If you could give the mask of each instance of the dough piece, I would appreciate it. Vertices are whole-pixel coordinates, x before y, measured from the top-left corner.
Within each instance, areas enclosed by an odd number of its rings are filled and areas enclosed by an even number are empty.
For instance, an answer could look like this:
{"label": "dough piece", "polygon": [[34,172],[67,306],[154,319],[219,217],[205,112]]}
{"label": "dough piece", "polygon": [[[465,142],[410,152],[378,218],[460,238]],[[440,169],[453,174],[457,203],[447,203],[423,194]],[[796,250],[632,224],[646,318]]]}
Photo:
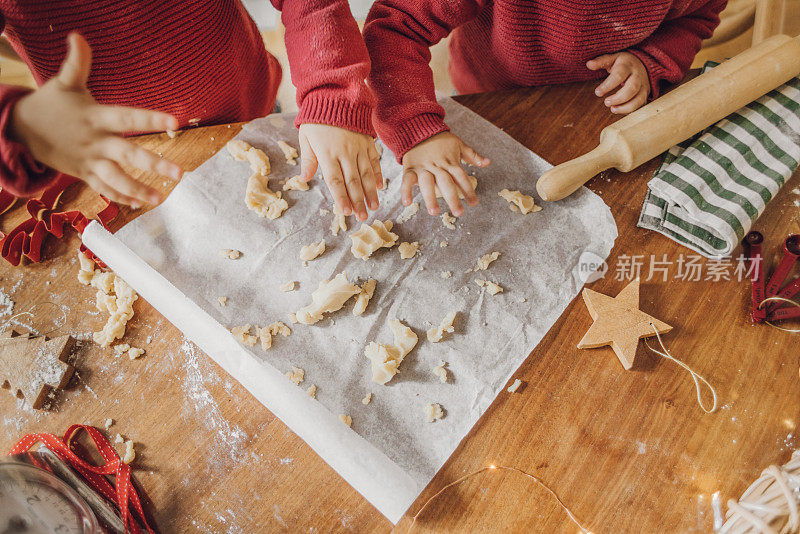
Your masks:
{"label": "dough piece", "polygon": [[304,261],[309,261],[313,260],[325,252],[326,243],[324,239],[317,243],[313,243],[309,245],[302,247],[299,256],[300,259]]}
{"label": "dough piece", "polygon": [[115,444],[124,443],[125,441],[122,435],[118,433],[117,433],[114,439],[114,442]]}
{"label": "dough piece", "polygon": [[444,415],[442,408],[438,403],[433,403],[425,406],[424,410],[427,422],[431,423],[442,418]]}
{"label": "dough piece", "polygon": [[332,235],[337,236],[340,230],[347,232],[346,218],[335,206],[334,211],[334,215],[330,227]]}
{"label": "dough piece", "polygon": [[272,344],[273,336],[280,334],[285,337],[291,335],[291,329],[282,322],[275,322],[268,326],[258,329],[258,335],[262,349],[266,351],[271,348]]}
{"label": "dough piece", "polygon": [[418,337],[411,329],[398,320],[390,319],[388,322],[394,337],[394,345],[386,345],[372,342],[365,348],[365,356],[371,361],[372,377],[373,382],[384,385],[398,372],[398,367],[405,357],[414,347],[417,343]]}
{"label": "dough piece", "polygon": [[443,226],[449,229],[454,230],[456,229],[455,224],[456,218],[452,216],[449,212],[441,213],[441,218]]}
{"label": "dough piece", "polygon": [[233,139],[226,144],[226,148],[228,152],[235,160],[240,161],[247,161],[247,152],[253,147],[244,141],[237,139]]}
{"label": "dough piece", "polygon": [[284,292],[290,292],[296,289],[296,282],[294,281],[289,281],[279,286],[280,290]]}
{"label": "dough piece", "polygon": [[260,217],[264,217],[273,220],[281,216],[288,207],[288,203],[282,197],[282,193],[279,191],[273,192],[268,188],[268,177],[255,173],[248,180],[245,197],[245,203],[248,208],[253,211]]}
{"label": "dough piece", "polygon": [[85,252],[79,252],[78,257],[80,265],[77,277],[79,282],[84,285],[89,285],[91,282],[95,274],[95,263]]}
{"label": "dough piece", "polygon": [[135,458],[134,441],[129,440],[125,442],[125,448],[124,453],[121,461],[125,464],[130,464]]}
{"label": "dough piece", "polygon": [[501,286],[494,282],[481,279],[476,279],[475,282],[478,286],[486,287],[487,291],[492,295],[496,295],[498,293],[503,292],[503,288]]}
{"label": "dough piece", "polygon": [[362,224],[361,228],[350,235],[352,240],[351,253],[357,258],[365,260],[371,256],[374,252],[380,248],[390,248],[395,245],[399,236],[391,232],[393,225],[391,220],[383,221],[377,220],[370,225]]}
{"label": "dough piece", "polygon": [[129,344],[123,343],[119,343],[113,346],[113,350],[116,356],[118,357],[126,353],[131,348]]}
{"label": "dough piece", "polygon": [[419,209],[419,203],[414,202],[408,206],[406,206],[396,220],[397,224],[401,224],[406,222],[415,216]]}
{"label": "dough piece", "polygon": [[309,186],[307,182],[300,181],[300,175],[293,177],[286,181],[283,187],[283,191],[288,191],[292,190],[299,191],[309,191]]}
{"label": "dough piece", "polygon": [[173,130],[165,130],[165,132],[170,139],[174,139],[178,134],[178,132]]}
{"label": "dough piece", "polygon": [[[476,191],[478,181],[477,178],[471,175],[468,175],[468,178],[472,186],[473,191]],[[444,198],[444,197],[437,184],[435,187],[435,194],[437,198]],[[465,197],[460,187],[457,187],[458,193],[458,197],[463,200]]]}
{"label": "dough piece", "polygon": [[297,165],[296,159],[300,156],[299,155],[296,149],[284,141],[280,139],[277,143],[284,155],[288,164],[293,166]]}
{"label": "dough piece", "polygon": [[507,201],[512,209],[515,207],[523,214],[540,211],[542,208],[536,205],[533,197],[523,194],[519,191],[511,191],[507,189],[503,189],[497,194]]}
{"label": "dough piece", "polygon": [[226,306],[227,306],[228,298],[229,297],[221,296],[217,299],[219,305],[223,307]]}
{"label": "dough piece", "polygon": [[246,346],[251,347],[255,346],[257,340],[257,336],[250,334],[251,327],[250,323],[245,325],[231,328],[231,332],[234,336],[239,341]]}
{"label": "dough piece", "polygon": [[113,286],[115,275],[113,272],[106,272],[96,271],[91,279],[90,284],[93,287],[101,291],[105,294],[109,294],[113,292]]}
{"label": "dough piece", "polygon": [[441,362],[439,366],[432,368],[432,372],[442,383],[446,383],[448,380],[448,372],[446,368],[446,362]]}
{"label": "dough piece", "polygon": [[219,256],[227,259],[234,260],[241,258],[241,251],[233,249],[219,249]]}
{"label": "dough piece", "polygon": [[448,246],[448,241],[444,240],[440,242],[440,248],[443,248]]}
{"label": "dough piece", "polygon": [[110,346],[116,339],[120,339],[124,336],[127,322],[134,316],[132,305],[139,297],[130,286],[112,272],[96,272],[92,279],[91,285],[98,288],[96,305],[98,309],[108,311],[110,315],[102,330],[93,333],[94,341],[104,347]]}
{"label": "dough piece", "polygon": [[363,405],[367,405],[371,402],[373,395],[372,393],[368,393],[361,401]]}
{"label": "dough piece", "polygon": [[410,259],[415,256],[419,249],[419,242],[404,242],[399,245],[398,249],[400,254],[401,259]]}
{"label": "dough piece", "polygon": [[442,271],[440,274],[441,278],[442,278],[446,279],[451,277],[452,276],[452,272],[450,271]]}
{"label": "dough piece", "polygon": [[446,334],[454,332],[454,328],[453,324],[457,315],[457,311],[453,311],[446,316],[438,327],[433,327],[427,331],[427,339],[431,342],[440,342]]}
{"label": "dough piece", "polygon": [[374,293],[377,281],[371,278],[361,285],[360,292],[358,295],[352,311],[353,315],[358,316],[362,315]]}
{"label": "dough piece", "polygon": [[108,431],[110,427],[115,423],[114,419],[110,418],[108,418],[105,422],[104,427],[105,425],[105,430]]}
{"label": "dough piece", "polygon": [[313,384],[307,388],[306,392],[310,397],[315,398],[316,398],[317,386]]}
{"label": "dough piece", "polygon": [[476,266],[473,271],[485,270],[495,261],[500,257],[500,253],[495,251],[491,253],[481,256],[477,262]]}
{"label": "dough piece", "polygon": [[325,313],[329,313],[341,309],[350,298],[362,291],[359,287],[349,282],[345,272],[341,272],[331,280],[323,280],[319,285],[318,289],[313,292],[311,296],[312,300],[311,304],[302,308],[296,312],[297,319],[300,323],[307,324],[314,324],[323,318]]}
{"label": "dough piece", "polygon": [[145,354],[145,349],[133,347],[131,347],[128,351],[127,353],[130,360],[134,360],[140,357]]}
{"label": "dough piece", "polygon": [[340,420],[349,427],[353,426],[352,425],[352,420],[351,416],[344,414],[340,414],[339,417]]}
{"label": "dough piece", "polygon": [[268,156],[261,150],[252,146],[246,153],[246,158],[250,165],[252,171],[262,176],[267,176],[271,170],[270,162]]}
{"label": "dough piece", "polygon": [[320,208],[319,211],[319,215],[322,216],[328,215],[330,212],[330,211],[324,208]]}
{"label": "dough piece", "polygon": [[298,385],[304,381],[305,371],[299,367],[293,366],[291,371],[287,372],[286,375],[290,380],[290,381],[296,385]]}
{"label": "dough piece", "polygon": [[515,380],[512,385],[507,388],[507,391],[511,393],[515,393],[519,388],[522,384],[522,383],[520,379],[515,379]]}

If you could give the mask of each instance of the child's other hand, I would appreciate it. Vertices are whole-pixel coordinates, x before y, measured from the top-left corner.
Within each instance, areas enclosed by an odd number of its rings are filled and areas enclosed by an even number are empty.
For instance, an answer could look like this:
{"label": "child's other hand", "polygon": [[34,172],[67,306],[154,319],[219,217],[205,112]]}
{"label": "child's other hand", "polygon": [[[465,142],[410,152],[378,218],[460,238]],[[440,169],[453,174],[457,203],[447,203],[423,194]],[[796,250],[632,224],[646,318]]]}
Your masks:
{"label": "child's other hand", "polygon": [[367,209],[376,210],[379,205],[377,191],[383,189],[383,182],[378,155],[373,137],[330,125],[306,123],[299,127],[299,141],[301,149],[301,181],[308,182],[315,174],[318,166],[340,212],[345,215],[355,214],[359,220],[364,221],[368,218]]}
{"label": "child's other hand", "polygon": [[650,84],[647,70],[641,61],[634,55],[628,52],[620,52],[600,56],[587,62],[587,67],[594,71],[604,69],[609,73],[608,77],[596,88],[595,93],[598,97],[603,97],[619,86],[623,86],[616,93],[605,98],[604,102],[611,112],[617,114],[626,114],[634,111],[645,104],[650,93]]}
{"label": "child's other hand", "polygon": [[439,209],[434,187],[438,186],[452,214],[457,217],[463,214],[463,207],[459,198],[459,191],[463,192],[464,197],[470,206],[478,205],[478,199],[462,166],[461,161],[481,167],[488,166],[490,160],[479,155],[458,137],[450,132],[441,132],[417,145],[404,154],[402,159],[403,167],[402,202],[406,207],[412,203],[412,187],[417,183],[430,215],[438,215]]}
{"label": "child's other hand", "polygon": [[166,113],[120,106],[100,105],[91,96],[86,86],[91,64],[91,50],[84,38],[73,32],[68,38],[68,53],[57,75],[33,92],[19,100],[12,111],[11,131],[13,136],[25,146],[37,161],[61,172],[80,178],[96,191],[113,201],[138,207],[143,203],[157,203],[161,199],[157,191],[138,182],[123,170],[121,164],[156,173],[178,181],[183,173],[179,166],[121,137],[120,133],[136,131],[145,132],[172,130],[179,128],[177,119]]}

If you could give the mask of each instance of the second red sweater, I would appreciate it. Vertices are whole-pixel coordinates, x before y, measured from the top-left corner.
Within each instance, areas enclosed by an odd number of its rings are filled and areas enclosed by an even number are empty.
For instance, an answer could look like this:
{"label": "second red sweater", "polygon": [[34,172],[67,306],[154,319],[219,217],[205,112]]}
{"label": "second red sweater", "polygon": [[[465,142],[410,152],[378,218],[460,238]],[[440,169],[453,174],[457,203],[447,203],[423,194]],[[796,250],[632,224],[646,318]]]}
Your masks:
{"label": "second red sweater", "polygon": [[608,74],[589,70],[585,64],[588,60],[604,54],[628,50],[642,61],[649,74],[653,98],[658,97],[662,82],[679,82],[688,70],[703,40],[711,35],[728,0],[377,0],[370,12],[363,32],[372,63],[369,83],[377,98],[374,123],[379,135],[400,160],[411,147],[446,129],[443,109],[436,103],[432,73],[428,65],[431,57],[428,48],[453,32],[450,44],[450,71],[453,83],[460,94],[595,79]]}

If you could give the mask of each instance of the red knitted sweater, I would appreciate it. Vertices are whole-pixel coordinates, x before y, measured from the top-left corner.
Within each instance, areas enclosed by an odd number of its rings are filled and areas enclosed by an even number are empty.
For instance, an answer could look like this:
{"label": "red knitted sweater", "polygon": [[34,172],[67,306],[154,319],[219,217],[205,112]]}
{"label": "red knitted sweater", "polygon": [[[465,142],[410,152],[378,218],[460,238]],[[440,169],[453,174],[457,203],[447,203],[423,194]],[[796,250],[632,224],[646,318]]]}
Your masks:
{"label": "red knitted sweater", "polygon": [[[276,59],[266,52],[261,36],[240,0],[54,0],[0,0],[0,23],[11,44],[30,68],[38,85],[56,74],[66,54],[66,35],[73,30],[84,35],[92,49],[93,61],[88,86],[97,102],[154,109],[174,114],[183,126],[196,117],[203,125],[248,120],[269,114],[274,109],[277,88],[281,79],[281,69]],[[372,94],[363,83],[369,70],[368,55],[346,0],[270,0],[282,12],[286,45],[300,111],[296,123],[327,123],[371,135]],[[34,161],[26,149],[8,136],[9,116],[14,103],[28,92],[17,87],[0,85],[0,186],[19,196],[29,195],[46,186],[58,173]]]}
{"label": "red knitted sweater", "polygon": [[653,98],[658,96],[662,82],[676,82],[682,79],[700,47],[701,40],[710,37],[719,20],[718,16],[727,0],[379,0],[371,8],[363,34],[373,63],[368,83],[377,96],[374,124],[379,135],[399,159],[412,147],[435,134],[448,129],[444,122],[444,110],[435,102],[429,47],[453,32],[450,44],[450,73],[456,89],[462,93],[588,80],[606,76],[605,71],[593,72],[586,67],[585,62],[602,54],[627,50],[637,56],[648,70]]}

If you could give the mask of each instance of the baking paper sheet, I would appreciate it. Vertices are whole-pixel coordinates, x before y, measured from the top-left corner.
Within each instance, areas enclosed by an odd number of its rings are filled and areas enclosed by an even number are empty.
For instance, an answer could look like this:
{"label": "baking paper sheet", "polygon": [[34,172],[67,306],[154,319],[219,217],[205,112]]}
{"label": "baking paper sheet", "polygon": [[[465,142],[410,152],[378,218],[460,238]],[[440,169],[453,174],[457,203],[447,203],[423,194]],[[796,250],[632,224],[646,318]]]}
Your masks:
{"label": "baking paper sheet", "polygon": [[[536,179],[551,166],[482,118],[451,100],[443,99],[449,125],[455,133],[494,162],[487,169],[469,169],[478,179],[479,205],[457,220],[455,231],[444,227],[439,217],[428,216],[419,194],[420,213],[393,228],[402,241],[418,241],[421,247],[415,258],[402,261],[396,248],[379,250],[367,261],[352,257],[348,234],[331,235],[332,209],[323,181],[313,181],[309,192],[285,192],[290,208],[275,221],[257,217],[242,201],[250,171],[247,162],[236,162],[223,150],[184,178],[162,205],[128,224],[113,236],[94,223],[84,232],[84,242],[148,301],[309,444],[336,471],[394,523],[398,521],[582,287],[589,266],[607,258],[618,232],[610,211],[600,198],[584,188],[561,202],[544,204],[541,212],[524,215],[512,211],[498,193],[503,187],[534,195]],[[287,316],[308,303],[319,282],[344,271],[353,280],[378,279],[376,292],[363,316],[352,316],[352,302],[315,325],[290,324]],[[237,137],[267,152],[272,163],[271,189],[300,171],[287,163],[276,142],[281,139],[298,146],[292,115],[275,115],[248,123]],[[398,318],[415,330],[421,341],[402,363],[399,374],[385,386],[374,384],[364,349],[369,341],[392,343],[388,318]],[[265,325],[284,320],[293,330],[291,337],[276,337],[270,350],[242,347],[226,330],[244,324]],[[400,202],[401,168],[387,149],[380,160],[388,186],[380,193],[381,207],[370,219],[395,220],[404,208]],[[437,344],[426,341],[425,332],[452,311],[459,311],[454,334]],[[300,247],[323,239],[327,242],[325,254],[304,267],[298,257]],[[423,407],[434,402],[441,404],[447,416],[434,423],[426,423]],[[471,272],[479,256],[497,250],[502,256],[485,271]],[[283,375],[294,365],[305,369],[305,382],[298,388]],[[473,282],[480,278],[500,283],[505,292],[492,296]],[[443,384],[430,370],[446,361],[451,380]],[[242,250],[239,260],[221,258],[219,249]],[[286,293],[278,287],[291,279],[299,283],[297,290]],[[352,430],[339,421],[338,414],[352,415]],[[304,392],[310,384],[318,385],[316,401]],[[374,395],[369,406],[360,402],[370,391]],[[219,296],[229,297],[227,307],[218,305]],[[349,231],[361,224],[349,216]]]}

